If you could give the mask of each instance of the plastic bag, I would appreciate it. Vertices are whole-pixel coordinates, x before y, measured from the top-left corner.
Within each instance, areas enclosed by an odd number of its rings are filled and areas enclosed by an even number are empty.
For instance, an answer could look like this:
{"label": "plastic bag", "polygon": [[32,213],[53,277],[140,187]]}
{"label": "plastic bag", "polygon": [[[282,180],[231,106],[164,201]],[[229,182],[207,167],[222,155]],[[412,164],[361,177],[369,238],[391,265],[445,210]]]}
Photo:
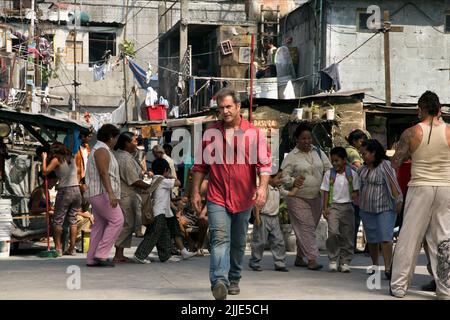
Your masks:
{"label": "plastic bag", "polygon": [[157,93],[152,87],[148,87],[147,89],[147,93],[145,101],[146,105],[149,106],[153,105],[158,101],[157,97]]}
{"label": "plastic bag", "polygon": [[169,103],[168,100],[166,100],[162,95],[159,99],[159,104],[161,105],[165,105],[167,109],[169,107]]}

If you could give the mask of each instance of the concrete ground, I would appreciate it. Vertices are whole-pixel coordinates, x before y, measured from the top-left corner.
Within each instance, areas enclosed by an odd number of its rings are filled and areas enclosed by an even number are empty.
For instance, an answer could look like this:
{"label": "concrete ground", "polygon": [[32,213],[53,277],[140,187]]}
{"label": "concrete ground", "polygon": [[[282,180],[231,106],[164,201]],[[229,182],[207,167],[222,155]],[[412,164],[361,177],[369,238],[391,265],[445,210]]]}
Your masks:
{"label": "concrete ground", "polygon": [[[212,298],[209,281],[209,256],[197,257],[184,261],[170,261],[163,263],[156,261],[149,265],[135,264],[122,264],[112,268],[89,268],[85,266],[85,254],[79,254],[73,257],[63,257],[55,259],[44,259],[36,256],[40,248],[35,246],[21,249],[18,254],[6,259],[0,259],[0,299],[158,299],[203,300]],[[366,269],[371,263],[369,255],[357,254],[351,264],[352,270],[351,274],[333,273],[327,272],[327,260],[326,253],[322,253],[319,262],[325,265],[323,271],[312,271],[294,266],[295,253],[288,253],[287,264],[289,272],[285,273],[273,271],[273,262],[270,251],[266,251],[262,264],[264,272],[254,272],[247,267],[250,252],[246,251],[243,274],[241,282],[241,294],[237,296],[229,296],[228,300],[241,299],[264,300],[291,299],[326,299],[371,300],[396,299],[388,295],[388,283],[382,271],[381,289],[369,290],[366,284],[367,280]],[[426,258],[421,254],[411,290],[405,299],[434,299],[434,294],[420,291],[420,286],[432,280],[426,270]],[[67,284],[74,276],[66,271],[71,266],[80,266],[81,287],[78,291],[68,289]],[[136,248],[135,246],[125,252],[130,257]],[[138,244],[140,239],[135,239],[134,245]],[[153,252],[151,257],[156,257]]]}

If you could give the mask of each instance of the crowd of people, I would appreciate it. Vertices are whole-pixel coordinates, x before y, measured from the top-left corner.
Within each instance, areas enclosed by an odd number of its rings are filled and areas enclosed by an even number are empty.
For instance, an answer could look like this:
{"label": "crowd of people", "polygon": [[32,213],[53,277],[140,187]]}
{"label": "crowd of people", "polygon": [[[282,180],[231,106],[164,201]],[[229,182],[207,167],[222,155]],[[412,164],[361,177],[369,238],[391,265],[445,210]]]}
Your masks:
{"label": "crowd of people", "polygon": [[[360,130],[354,130],[348,135],[348,147],[334,147],[329,156],[313,145],[311,127],[300,123],[295,132],[296,146],[284,159],[279,170],[272,166],[270,149],[264,139],[258,139],[258,154],[263,154],[269,160],[243,164],[223,163],[196,163],[192,168],[182,196],[175,197],[174,189],[182,186],[176,175],[169,147],[155,146],[152,150],[155,157],[150,170],[143,166],[137,155],[138,138],[131,132],[121,132],[114,125],[106,124],[97,132],[97,142],[91,151],[88,146],[88,137],[82,137],[82,149],[74,157],[64,145],[57,143],[42,155],[48,187],[57,186],[58,193],[54,207],[50,208],[53,218],[53,232],[57,254],[74,254],[79,228],[90,222],[91,236],[87,258],[87,266],[111,267],[116,263],[150,263],[149,255],[156,246],[160,262],[166,262],[177,248],[183,260],[203,253],[205,239],[209,240],[211,291],[216,300],[238,294],[249,223],[254,224],[249,269],[260,272],[264,249],[268,242],[272,251],[275,271],[287,272],[285,245],[278,218],[281,197],[285,201],[297,243],[295,266],[317,271],[324,267],[318,262],[319,254],[315,231],[322,216],[328,223],[327,251],[329,272],[351,273],[351,263],[356,247],[356,236],[361,219],[373,267],[370,272],[377,273],[380,251],[384,261],[384,275],[391,283],[391,294],[402,298],[407,292],[421,245],[425,241],[438,298],[449,299],[450,293],[448,258],[450,254],[449,236],[450,152],[450,129],[440,118],[440,103],[435,93],[427,92],[419,99],[419,117],[422,122],[403,133],[400,146],[393,158],[389,159],[381,143]],[[240,115],[240,102],[235,90],[224,88],[217,95],[220,120],[211,127],[220,131],[244,132],[250,129],[260,131]],[[411,178],[406,198],[397,178],[398,168],[410,157],[412,161]],[[33,195],[31,209],[35,212],[45,212],[45,189],[41,184]],[[144,223],[146,230],[133,258],[124,256],[124,249],[131,247],[133,236]],[[393,247],[394,231],[398,217],[404,210],[404,220],[395,251]],[[67,250],[61,243],[66,219],[69,225],[70,240]],[[116,251],[113,260],[108,259],[113,245]],[[92,216],[86,208],[86,202],[92,206]],[[228,143],[224,134],[224,147]]]}

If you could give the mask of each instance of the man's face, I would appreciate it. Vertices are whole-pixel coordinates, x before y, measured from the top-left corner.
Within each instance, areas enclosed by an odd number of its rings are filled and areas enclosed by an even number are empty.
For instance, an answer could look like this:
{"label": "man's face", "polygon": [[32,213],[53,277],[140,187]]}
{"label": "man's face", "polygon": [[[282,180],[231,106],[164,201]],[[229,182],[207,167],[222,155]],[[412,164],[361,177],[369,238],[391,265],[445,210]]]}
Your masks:
{"label": "man's face", "polygon": [[220,117],[225,123],[230,124],[234,122],[236,118],[240,117],[240,104],[238,104],[234,103],[233,99],[231,96],[227,96],[222,99],[223,100],[218,101],[218,105],[219,113]]}
{"label": "man's face", "polygon": [[81,140],[83,145],[89,144],[90,141],[92,137],[92,135],[88,135],[86,136],[82,136],[82,139]]}

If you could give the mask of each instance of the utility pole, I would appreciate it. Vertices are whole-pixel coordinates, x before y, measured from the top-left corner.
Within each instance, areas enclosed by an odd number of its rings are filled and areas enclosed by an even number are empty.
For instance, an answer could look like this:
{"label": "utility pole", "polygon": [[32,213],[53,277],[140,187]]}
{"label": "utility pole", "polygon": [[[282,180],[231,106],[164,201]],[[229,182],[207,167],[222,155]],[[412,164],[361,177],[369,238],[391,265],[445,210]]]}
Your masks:
{"label": "utility pole", "polygon": [[254,48],[255,40],[255,36],[252,32],[251,37],[250,57],[250,91],[249,100],[250,104],[249,109],[249,120],[251,124],[253,121],[253,113],[252,115],[253,109],[253,91],[254,67]]}
{"label": "utility pole", "polygon": [[389,35],[391,27],[389,11],[384,11],[384,53],[385,75],[385,96],[386,106],[391,106],[391,81],[390,60],[390,39]]}
{"label": "utility pole", "polygon": [[74,0],[74,6],[75,4],[74,13],[74,20],[73,41],[73,49],[74,69],[74,78],[73,82],[74,90],[74,101],[72,107],[72,111],[74,112],[78,111],[78,113],[76,113],[76,118],[78,121],[79,117],[80,109],[78,108],[77,91],[77,85],[78,87],[77,78],[77,64],[76,49],[76,45],[77,31],[76,27],[77,21],[76,8],[77,4],[77,0]]}
{"label": "utility pole", "polygon": [[[131,120],[133,118],[128,114],[130,113],[128,108],[127,93],[127,78],[126,59],[124,54],[123,57],[122,63],[123,71],[123,88],[124,86],[123,92],[123,96],[126,115],[126,120],[127,122]],[[129,4],[129,0],[127,0],[126,5],[125,23],[124,28],[124,42],[126,41],[127,25],[128,16],[129,8],[128,9]]]}
{"label": "utility pole", "polygon": [[[187,51],[188,47],[188,34],[189,12],[189,0],[180,0],[180,50],[179,54],[180,60],[180,64],[179,69],[181,73],[185,69],[183,65],[185,55]],[[186,98],[185,90],[181,97],[181,101]],[[184,81],[184,75],[180,75],[181,80]],[[191,111],[189,107],[189,113]]]}
{"label": "utility pole", "polygon": [[[35,52],[34,50],[28,50],[27,71],[26,82],[27,104],[26,110],[31,112],[32,107],[33,99],[35,72],[34,58]],[[34,43],[34,47],[36,46],[34,41],[35,33],[35,0],[31,0],[31,20],[29,28],[28,49],[32,48]]]}

